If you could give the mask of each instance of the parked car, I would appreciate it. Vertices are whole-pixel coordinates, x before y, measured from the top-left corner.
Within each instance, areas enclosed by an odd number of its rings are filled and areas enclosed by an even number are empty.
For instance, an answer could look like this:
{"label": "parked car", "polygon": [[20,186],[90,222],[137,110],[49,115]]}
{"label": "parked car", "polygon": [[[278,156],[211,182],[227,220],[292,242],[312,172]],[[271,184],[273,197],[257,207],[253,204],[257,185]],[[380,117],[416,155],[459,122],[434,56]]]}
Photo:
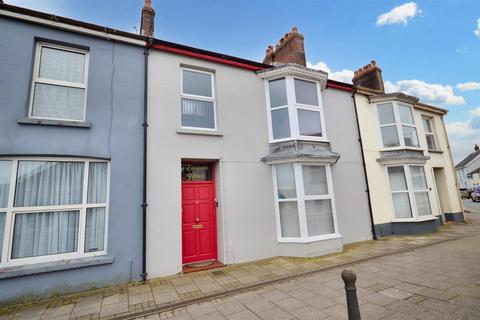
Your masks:
{"label": "parked car", "polygon": [[476,187],[474,192],[472,192],[471,197],[472,201],[475,202],[480,201],[480,186],[478,186]]}
{"label": "parked car", "polygon": [[462,199],[469,199],[471,195],[471,191],[469,189],[465,188],[460,188],[460,194]]}

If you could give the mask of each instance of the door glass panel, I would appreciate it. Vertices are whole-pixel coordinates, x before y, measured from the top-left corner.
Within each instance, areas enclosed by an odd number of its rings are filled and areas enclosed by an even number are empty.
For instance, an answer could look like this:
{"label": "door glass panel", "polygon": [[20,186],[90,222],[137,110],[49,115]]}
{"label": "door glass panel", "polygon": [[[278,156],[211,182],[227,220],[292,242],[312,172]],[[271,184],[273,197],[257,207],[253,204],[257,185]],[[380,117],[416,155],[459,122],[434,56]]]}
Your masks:
{"label": "door glass panel", "polygon": [[378,105],[377,109],[378,111],[380,125],[390,124],[395,123],[395,120],[392,103],[385,103],[387,104],[382,104]]}
{"label": "door glass panel", "polygon": [[303,167],[302,165],[305,194],[306,195],[324,195],[328,194],[328,187],[327,183],[326,170],[325,166],[314,166],[304,165]]}
{"label": "door glass panel", "polygon": [[320,112],[300,109],[298,109],[298,116],[300,135],[307,136],[313,136],[320,137],[322,136],[321,121]]}
{"label": "door glass panel", "polygon": [[334,228],[333,217],[332,213],[331,200],[309,200],[305,201],[305,206],[307,222],[308,236],[315,236],[334,233]]}
{"label": "door glass panel", "polygon": [[[10,186],[11,174],[11,168],[12,164],[11,161],[0,161],[0,208],[6,208],[7,206]],[[1,248],[0,246],[0,250],[1,252]]]}
{"label": "door glass panel", "polygon": [[396,126],[394,124],[393,126],[389,126],[381,127],[382,138],[383,140],[383,144],[385,148],[391,147],[395,147],[400,145]]}
{"label": "door glass panel", "polygon": [[401,123],[414,125],[411,109],[412,108],[405,106],[400,105],[398,106],[398,110],[400,117],[400,119]]}
{"label": "door glass panel", "polygon": [[272,119],[272,123],[273,139],[279,139],[286,138],[290,137],[290,130],[289,121],[288,108],[283,108],[277,110],[271,111]]}
{"label": "door glass panel", "polygon": [[278,199],[296,198],[295,176],[294,175],[293,164],[279,164],[275,166],[278,195]]}
{"label": "door glass panel", "polygon": [[182,169],[181,167],[182,175],[182,181],[212,181],[213,176],[212,173],[212,165],[208,164],[182,164]]}
{"label": "door glass panel", "polygon": [[280,202],[279,205],[280,216],[281,232],[281,237],[288,237],[295,238],[300,237],[300,231],[298,210],[297,201],[290,201],[288,202]]}
{"label": "door glass panel", "polygon": [[395,213],[396,218],[410,218],[412,217],[412,213],[408,193],[394,193],[392,195]]}
{"label": "door glass panel", "polygon": [[416,130],[414,127],[406,126],[402,126],[405,145],[406,146],[417,147],[419,146],[418,141]]}
{"label": "door glass panel", "polygon": [[287,99],[286,86],[285,79],[283,78],[281,79],[273,80],[268,82],[269,86],[270,106],[272,108],[283,106],[285,106],[288,104]]}
{"label": "door glass panel", "polygon": [[397,167],[389,167],[388,170],[389,177],[391,189],[391,191],[403,191],[407,190],[407,186],[406,179],[403,166],[399,166]]}
{"label": "door glass panel", "polygon": [[296,103],[315,106],[319,106],[317,91],[316,83],[314,82],[307,81],[296,79],[294,79],[295,91]]}
{"label": "door glass panel", "polygon": [[427,192],[416,192],[415,195],[417,210],[419,216],[427,215],[431,215],[431,210],[429,201],[428,194]]}
{"label": "door glass panel", "polygon": [[12,251],[12,259],[75,252],[77,248],[79,213],[78,211],[64,211],[60,212],[40,212],[15,214],[15,218]]}

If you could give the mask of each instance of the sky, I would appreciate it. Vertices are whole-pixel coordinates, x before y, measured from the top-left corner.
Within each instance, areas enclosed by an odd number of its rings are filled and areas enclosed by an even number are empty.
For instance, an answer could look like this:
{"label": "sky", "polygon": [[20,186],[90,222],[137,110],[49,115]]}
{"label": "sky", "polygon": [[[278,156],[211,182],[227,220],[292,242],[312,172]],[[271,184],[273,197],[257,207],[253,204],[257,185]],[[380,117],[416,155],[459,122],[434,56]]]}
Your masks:
{"label": "sky", "polygon": [[[480,144],[480,0],[427,0],[423,1],[355,0],[320,1],[316,0],[151,0],[156,11],[155,37],[161,39],[258,61],[263,59],[266,47],[274,44],[295,25],[304,36],[306,56],[309,66],[329,72],[329,78],[350,83],[354,71],[375,59],[381,68],[387,92],[400,91],[419,97],[423,102],[450,110],[445,120],[455,163],[473,151],[474,143]],[[127,31],[137,32],[143,0],[3,0],[7,3]]]}

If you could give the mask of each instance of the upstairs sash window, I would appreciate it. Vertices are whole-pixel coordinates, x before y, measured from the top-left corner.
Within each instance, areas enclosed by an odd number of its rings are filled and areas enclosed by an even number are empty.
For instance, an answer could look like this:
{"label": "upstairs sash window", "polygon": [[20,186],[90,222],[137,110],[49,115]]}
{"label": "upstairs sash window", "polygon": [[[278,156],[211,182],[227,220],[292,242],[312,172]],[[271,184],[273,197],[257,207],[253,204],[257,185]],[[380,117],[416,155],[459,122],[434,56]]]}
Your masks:
{"label": "upstairs sash window", "polygon": [[88,51],[56,45],[39,42],[36,48],[35,65],[31,93],[29,115],[32,118],[59,120],[80,121],[85,121],[85,112],[87,81],[88,59]]}
{"label": "upstairs sash window", "polygon": [[182,68],[182,82],[181,105],[181,126],[186,128],[207,129],[212,130],[216,129],[215,93],[214,86],[214,74],[210,72]]}
{"label": "upstairs sash window", "polygon": [[437,146],[435,140],[435,135],[433,129],[433,118],[428,117],[424,116],[425,117],[422,117],[423,126],[425,134],[428,150],[437,150]]}
{"label": "upstairs sash window", "polygon": [[267,81],[269,115],[270,131],[270,141],[274,142],[293,139],[314,140],[326,140],[323,119],[323,112],[321,100],[320,85],[316,82],[289,76]]}
{"label": "upstairs sash window", "polygon": [[400,104],[396,102],[389,102],[377,105],[378,116],[382,139],[383,145],[384,148],[399,147],[413,147],[418,148],[419,146],[416,128],[413,117],[412,108],[406,105]]}

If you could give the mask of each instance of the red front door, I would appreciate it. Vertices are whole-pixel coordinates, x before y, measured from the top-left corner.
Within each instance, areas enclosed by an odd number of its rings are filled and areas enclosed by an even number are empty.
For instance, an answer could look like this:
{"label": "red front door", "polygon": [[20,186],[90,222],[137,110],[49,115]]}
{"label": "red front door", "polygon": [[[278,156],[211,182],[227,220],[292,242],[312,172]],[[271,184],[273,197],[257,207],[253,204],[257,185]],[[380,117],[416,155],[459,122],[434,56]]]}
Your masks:
{"label": "red front door", "polygon": [[[216,211],[215,186],[213,176],[213,168],[211,164],[182,164],[182,238],[183,264],[208,260],[217,260],[216,228]],[[191,170],[185,174],[186,170]],[[208,169],[208,173],[204,172]]]}

